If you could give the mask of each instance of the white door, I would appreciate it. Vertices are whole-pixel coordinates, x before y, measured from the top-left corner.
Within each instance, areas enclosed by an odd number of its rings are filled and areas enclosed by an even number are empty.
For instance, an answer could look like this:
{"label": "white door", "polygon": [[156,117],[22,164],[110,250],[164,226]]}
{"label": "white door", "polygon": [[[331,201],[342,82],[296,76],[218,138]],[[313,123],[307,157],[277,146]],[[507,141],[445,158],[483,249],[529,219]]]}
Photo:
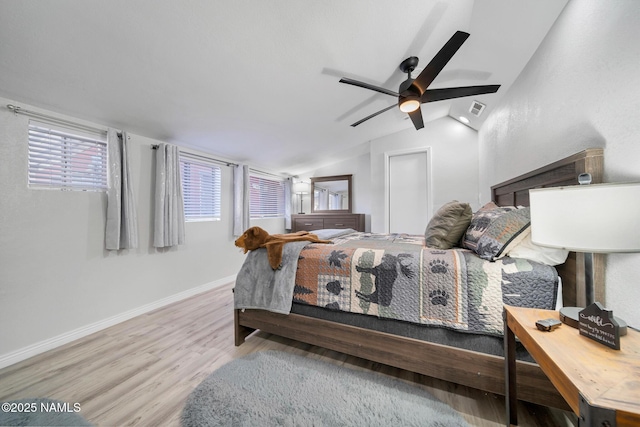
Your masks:
{"label": "white door", "polygon": [[388,232],[395,233],[423,234],[431,215],[429,183],[429,154],[428,149],[421,149],[420,151],[398,152],[387,154],[387,194]]}

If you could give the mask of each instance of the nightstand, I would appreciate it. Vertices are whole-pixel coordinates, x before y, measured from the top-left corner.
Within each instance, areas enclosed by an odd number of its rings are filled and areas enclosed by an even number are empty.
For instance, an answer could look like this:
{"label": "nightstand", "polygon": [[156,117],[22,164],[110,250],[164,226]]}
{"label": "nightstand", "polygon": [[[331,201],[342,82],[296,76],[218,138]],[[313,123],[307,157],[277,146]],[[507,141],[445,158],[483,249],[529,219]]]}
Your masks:
{"label": "nightstand", "polygon": [[620,350],[614,350],[579,334],[579,330],[564,324],[551,332],[539,331],[535,324],[537,320],[550,318],[558,319],[558,312],[554,311],[504,306],[505,332],[505,374],[507,413],[507,425],[517,425],[516,403],[517,399],[515,361],[515,337],[517,337],[580,419],[580,426],[640,426],[640,333],[634,330],[629,330],[626,336],[621,337]]}

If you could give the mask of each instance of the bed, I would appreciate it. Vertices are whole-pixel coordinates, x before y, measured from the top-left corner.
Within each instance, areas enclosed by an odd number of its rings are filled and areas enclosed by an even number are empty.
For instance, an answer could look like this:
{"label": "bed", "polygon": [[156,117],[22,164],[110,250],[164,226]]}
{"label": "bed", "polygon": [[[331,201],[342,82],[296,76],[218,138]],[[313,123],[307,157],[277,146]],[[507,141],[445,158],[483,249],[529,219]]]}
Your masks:
{"label": "bed", "polygon": [[[321,302],[309,300],[308,295],[318,294],[318,289],[308,289],[316,281],[317,274],[307,277],[309,269],[320,268],[305,254],[319,250],[302,244],[300,248],[300,268],[290,273],[296,275],[293,299],[291,310],[278,312],[258,308],[234,310],[235,344],[240,346],[253,331],[258,330],[293,339],[440,379],[494,393],[504,395],[504,363],[500,331],[496,330],[496,317],[501,317],[501,306],[481,315],[492,318],[481,325],[469,325],[470,313],[439,311],[450,298],[476,298],[472,293],[466,296],[453,285],[440,283],[435,287],[425,288],[417,299],[422,305],[409,311],[406,319],[393,305],[393,300],[402,298],[402,288],[393,287],[393,298],[376,288],[373,265],[382,265],[383,251],[369,267],[361,265],[362,256],[349,269],[372,281],[372,286],[364,293],[362,287],[349,291],[351,303],[339,299],[349,279],[330,279]],[[535,188],[576,184],[579,173],[590,173],[594,183],[602,182],[603,154],[602,149],[589,149],[492,187],[492,201],[499,207],[528,206],[528,189]],[[389,237],[358,233],[335,236],[337,241],[346,240],[354,252],[367,238],[400,240],[402,250],[390,251],[386,260],[394,264],[393,275],[396,282],[407,280],[429,269],[442,272],[455,263],[460,263],[465,269],[476,261],[463,250],[444,261],[440,252],[435,258],[428,258],[430,251],[422,251],[420,256],[409,256],[416,236],[396,235]],[[537,365],[523,352],[517,361],[519,399],[565,410],[568,406]],[[549,280],[547,295],[557,292],[561,277],[563,305],[574,305],[582,302],[583,287],[580,257],[570,254],[565,263],[553,269],[553,273],[540,269]],[[599,258],[594,260],[596,295],[603,302],[603,261]],[[507,264],[507,274],[512,273],[512,259],[489,256],[499,275],[505,274],[502,264]],[[354,263],[353,252],[334,252],[333,265]],[[347,312],[343,306],[350,304],[356,313]],[[424,302],[425,298],[430,301],[429,308],[437,310],[429,312]],[[460,281],[462,275],[458,272],[455,280]],[[413,267],[410,259],[419,259]],[[321,250],[332,251],[329,247]]]}

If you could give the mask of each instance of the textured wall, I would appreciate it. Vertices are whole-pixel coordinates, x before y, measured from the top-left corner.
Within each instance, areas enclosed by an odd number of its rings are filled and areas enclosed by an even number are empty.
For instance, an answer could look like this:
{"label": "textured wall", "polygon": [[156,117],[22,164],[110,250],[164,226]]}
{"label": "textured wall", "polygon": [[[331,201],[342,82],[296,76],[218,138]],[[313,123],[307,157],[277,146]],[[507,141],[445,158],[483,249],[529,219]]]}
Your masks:
{"label": "textured wall", "polygon": [[[572,0],[568,4],[537,51],[502,101],[491,114],[479,132],[480,146],[480,180],[481,200],[488,201],[490,197],[490,186],[509,178],[590,147],[603,147],[605,151],[605,182],[640,181],[640,121],[637,116],[640,106],[640,2],[633,0],[600,1],[596,0]],[[607,255],[606,288],[606,304],[617,315],[624,318],[630,324],[640,328],[640,311],[636,309],[640,296],[640,255],[635,254]]]}

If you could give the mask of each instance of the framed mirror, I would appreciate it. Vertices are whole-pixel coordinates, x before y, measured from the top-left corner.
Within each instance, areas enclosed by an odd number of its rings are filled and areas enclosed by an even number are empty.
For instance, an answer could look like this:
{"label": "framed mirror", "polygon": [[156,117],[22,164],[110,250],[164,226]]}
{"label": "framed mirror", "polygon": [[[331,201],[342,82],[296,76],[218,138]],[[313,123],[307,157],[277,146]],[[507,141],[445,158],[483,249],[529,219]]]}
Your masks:
{"label": "framed mirror", "polygon": [[335,176],[315,177],[311,178],[311,213],[352,213],[352,175],[339,175]]}

